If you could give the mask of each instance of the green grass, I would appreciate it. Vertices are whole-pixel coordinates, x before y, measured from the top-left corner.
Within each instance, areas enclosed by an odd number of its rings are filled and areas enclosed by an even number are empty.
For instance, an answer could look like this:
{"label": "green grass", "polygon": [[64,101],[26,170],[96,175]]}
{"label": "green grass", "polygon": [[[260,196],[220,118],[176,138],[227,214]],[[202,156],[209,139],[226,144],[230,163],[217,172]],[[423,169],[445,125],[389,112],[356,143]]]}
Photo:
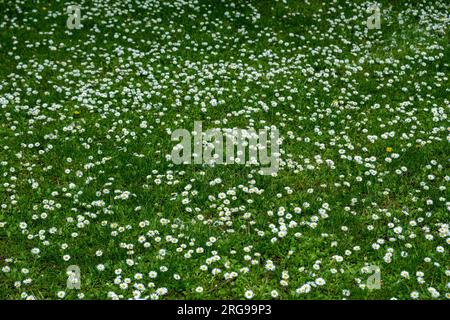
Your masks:
{"label": "green grass", "polygon": [[[217,1],[80,1],[83,28],[70,30],[66,26],[68,1],[12,1],[0,0],[0,245],[0,299],[56,299],[62,290],[66,299],[153,298],[166,299],[245,299],[245,291],[252,290],[255,299],[271,299],[275,289],[279,299],[409,299],[415,291],[421,299],[449,299],[449,156],[449,4],[445,1],[381,1],[381,30],[366,30],[367,1]],[[194,121],[202,121],[204,128],[259,128],[274,124],[281,133],[282,165],[276,177],[258,175],[258,168],[239,165],[175,165],[165,158],[175,145],[168,132],[181,128],[192,130]],[[66,289],[66,268],[76,264],[81,269],[81,290]],[[366,285],[369,275],[361,270],[370,264],[381,268],[381,289],[369,290]],[[125,201],[114,197],[126,190],[131,194]],[[313,287],[306,293],[297,292],[306,283]],[[271,260],[276,270],[265,269],[266,261]],[[285,236],[277,234],[284,225],[288,228]],[[325,280],[325,285],[314,285],[318,277]],[[157,271],[157,278],[149,278],[149,271]],[[220,102],[215,108],[209,101],[214,98]],[[290,277],[281,283],[284,270]],[[409,272],[409,280],[400,274]]]}

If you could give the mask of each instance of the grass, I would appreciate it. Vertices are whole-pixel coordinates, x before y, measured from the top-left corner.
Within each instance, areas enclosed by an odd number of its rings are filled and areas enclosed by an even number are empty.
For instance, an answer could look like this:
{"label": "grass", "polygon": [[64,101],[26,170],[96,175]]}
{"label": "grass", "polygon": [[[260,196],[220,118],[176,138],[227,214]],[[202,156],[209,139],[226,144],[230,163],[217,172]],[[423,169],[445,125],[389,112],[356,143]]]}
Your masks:
{"label": "grass", "polygon": [[[0,232],[0,299],[131,299],[245,299],[246,292],[256,299],[406,299],[449,299],[449,158],[449,80],[449,5],[444,1],[380,1],[382,25],[380,30],[366,30],[368,2],[360,1],[185,1],[0,1]],[[276,177],[259,175],[255,166],[229,165],[174,165],[167,157],[174,146],[169,133],[182,127],[192,131],[194,121],[202,121],[204,128],[257,128],[275,124],[282,139],[281,167]],[[82,28],[67,29],[67,4],[81,5]],[[368,289],[364,268],[373,264],[381,269],[381,289]],[[77,264],[81,271],[81,290],[66,288],[68,266]],[[151,271],[157,271],[156,279],[149,276]],[[128,192],[124,200],[116,196]]]}

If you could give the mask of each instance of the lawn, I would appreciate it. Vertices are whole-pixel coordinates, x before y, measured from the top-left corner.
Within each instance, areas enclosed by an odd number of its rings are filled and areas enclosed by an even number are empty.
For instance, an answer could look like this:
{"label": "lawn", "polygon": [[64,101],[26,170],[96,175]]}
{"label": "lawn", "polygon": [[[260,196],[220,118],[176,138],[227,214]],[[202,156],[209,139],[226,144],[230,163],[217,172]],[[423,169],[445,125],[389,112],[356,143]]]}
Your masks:
{"label": "lawn", "polygon": [[[450,299],[450,201],[449,197],[450,165],[450,80],[450,3],[445,0],[385,1],[303,0],[132,0],[74,0],[0,0],[0,299]],[[173,150],[177,143],[170,135],[180,128],[193,134],[195,121],[201,121],[204,129],[279,130],[279,169],[271,175],[260,174],[261,164],[174,163]],[[376,10],[367,10],[375,4],[379,9],[380,24],[373,28]]]}

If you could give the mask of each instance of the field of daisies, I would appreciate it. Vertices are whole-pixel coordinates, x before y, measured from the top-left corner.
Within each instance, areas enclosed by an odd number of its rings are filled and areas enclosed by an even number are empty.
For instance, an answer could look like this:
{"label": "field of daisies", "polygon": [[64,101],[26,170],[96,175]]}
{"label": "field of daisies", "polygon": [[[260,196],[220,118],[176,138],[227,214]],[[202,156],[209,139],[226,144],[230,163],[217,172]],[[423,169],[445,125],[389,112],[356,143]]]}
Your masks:
{"label": "field of daisies", "polygon": [[[53,1],[0,0],[0,299],[450,299],[449,109],[450,4],[447,0],[370,1],[318,0],[95,0]],[[260,175],[258,165],[173,164],[171,132],[181,128],[193,130],[194,121],[202,121],[204,128],[278,128],[280,135],[280,168],[275,175]],[[78,5],[82,24],[69,28],[67,6]],[[369,6],[378,5],[381,21],[379,28],[368,28]]]}

